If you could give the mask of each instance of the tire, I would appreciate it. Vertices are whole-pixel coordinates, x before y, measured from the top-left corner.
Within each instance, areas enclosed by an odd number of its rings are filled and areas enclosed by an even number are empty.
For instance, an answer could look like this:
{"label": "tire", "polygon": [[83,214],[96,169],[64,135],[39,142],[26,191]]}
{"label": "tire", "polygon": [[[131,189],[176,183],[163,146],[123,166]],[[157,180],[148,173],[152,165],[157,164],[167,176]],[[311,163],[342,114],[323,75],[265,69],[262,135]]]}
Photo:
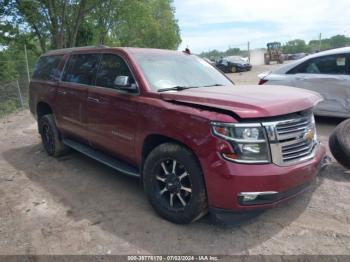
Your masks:
{"label": "tire", "polygon": [[[208,207],[204,181],[201,169],[194,155],[189,150],[182,146],[175,143],[164,143],[155,148],[148,156],[145,162],[143,172],[143,180],[144,188],[150,203],[157,213],[162,217],[176,224],[185,224],[190,223],[198,219],[207,213]],[[175,170],[173,173],[174,162],[175,161]],[[185,190],[180,188],[187,188]]]}
{"label": "tire", "polygon": [[283,64],[284,63],[284,59],[283,56],[280,55],[278,61],[279,64]]}
{"label": "tire", "polygon": [[41,136],[43,145],[48,155],[56,157],[60,156],[68,152],[69,148],[62,143],[58,129],[57,129],[53,115],[49,114],[42,116],[39,120],[39,132]]}
{"label": "tire", "polygon": [[267,55],[266,57],[265,55],[264,60],[265,65],[269,65],[270,63],[270,59]]}
{"label": "tire", "polygon": [[329,147],[331,152],[334,157],[340,164],[349,169],[350,169],[350,119],[349,119],[340,123],[334,130],[329,139]]}
{"label": "tire", "polygon": [[231,73],[236,73],[237,71],[237,67],[236,66],[232,66],[231,69]]}

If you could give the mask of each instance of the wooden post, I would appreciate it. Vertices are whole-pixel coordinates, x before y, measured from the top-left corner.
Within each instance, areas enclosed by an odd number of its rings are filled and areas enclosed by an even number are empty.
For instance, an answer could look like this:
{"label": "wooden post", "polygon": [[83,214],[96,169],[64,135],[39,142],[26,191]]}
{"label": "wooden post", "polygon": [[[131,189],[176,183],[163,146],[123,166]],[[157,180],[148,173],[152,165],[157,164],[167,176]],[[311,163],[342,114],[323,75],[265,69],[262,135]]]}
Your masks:
{"label": "wooden post", "polygon": [[28,81],[28,85],[29,85],[30,79],[29,67],[28,63],[28,59],[26,45],[24,45],[25,58],[26,62],[27,76]]}
{"label": "wooden post", "polygon": [[250,44],[249,40],[247,44],[248,56],[248,62],[250,62]]}
{"label": "wooden post", "polygon": [[23,101],[20,89],[18,80],[16,80],[17,89],[19,98],[20,104],[22,108],[24,107],[23,102]]}
{"label": "wooden post", "polygon": [[318,50],[320,53],[321,49],[322,35],[320,32],[319,37],[319,46]]}

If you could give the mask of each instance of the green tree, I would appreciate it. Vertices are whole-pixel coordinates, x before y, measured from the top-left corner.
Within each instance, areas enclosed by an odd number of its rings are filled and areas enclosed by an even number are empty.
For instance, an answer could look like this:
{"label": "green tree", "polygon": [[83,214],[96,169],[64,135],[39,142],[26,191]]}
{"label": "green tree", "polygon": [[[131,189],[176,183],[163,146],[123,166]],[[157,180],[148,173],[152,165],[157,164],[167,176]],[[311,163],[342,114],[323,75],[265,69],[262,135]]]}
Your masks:
{"label": "green tree", "polygon": [[335,35],[329,39],[331,47],[334,48],[338,48],[348,46],[350,43],[350,38],[349,38],[344,35]]}
{"label": "green tree", "polygon": [[336,35],[329,38],[322,39],[321,42],[321,50],[319,50],[320,42],[319,40],[311,40],[309,43],[309,47],[312,52],[317,51],[321,51],[326,50],[343,47],[348,46],[350,45],[350,37],[348,37],[344,35]]}
{"label": "green tree", "polygon": [[172,1],[168,0],[146,0],[142,1],[134,0],[127,0],[120,8],[119,24],[111,31],[120,42],[122,46],[129,46],[148,47],[161,48],[176,49],[181,42],[180,34],[180,30],[174,15],[174,10],[172,6]]}
{"label": "green tree", "polygon": [[284,45],[282,47],[283,53],[288,54],[302,53],[306,53],[310,52],[309,46],[307,45],[306,44],[304,40],[300,39],[297,39],[289,41]]}
{"label": "green tree", "polygon": [[[8,24],[13,24],[12,28],[20,28],[24,32],[33,34],[37,40],[43,53],[48,49],[52,49],[95,44],[106,44],[110,43],[118,45],[148,47],[168,48],[175,49],[181,43],[180,32],[177,22],[174,16],[173,0],[107,0],[103,1],[91,0],[3,0],[4,4],[0,10],[2,18]],[[5,23],[3,28],[10,32],[10,28],[5,28]]]}
{"label": "green tree", "polygon": [[10,56],[9,52],[3,51],[4,52],[0,52],[0,82],[5,82],[13,80],[18,79],[19,75],[17,70],[16,69],[16,63],[14,59]]}

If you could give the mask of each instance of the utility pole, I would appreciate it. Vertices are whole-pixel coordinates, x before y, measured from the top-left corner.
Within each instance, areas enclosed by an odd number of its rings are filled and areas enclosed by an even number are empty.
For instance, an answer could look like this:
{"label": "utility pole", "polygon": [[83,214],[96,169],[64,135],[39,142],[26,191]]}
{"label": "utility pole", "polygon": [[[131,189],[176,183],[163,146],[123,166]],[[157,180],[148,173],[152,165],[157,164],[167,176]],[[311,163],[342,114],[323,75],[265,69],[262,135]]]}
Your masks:
{"label": "utility pole", "polygon": [[249,40],[247,44],[248,56],[248,62],[250,62],[250,44]]}
{"label": "utility pole", "polygon": [[25,58],[26,62],[26,68],[27,72],[28,84],[29,86],[30,78],[29,67],[28,63],[28,59],[26,45],[24,45]]}
{"label": "utility pole", "polygon": [[321,43],[322,39],[322,35],[320,32],[319,37],[319,45],[318,50],[320,53],[321,49]]}

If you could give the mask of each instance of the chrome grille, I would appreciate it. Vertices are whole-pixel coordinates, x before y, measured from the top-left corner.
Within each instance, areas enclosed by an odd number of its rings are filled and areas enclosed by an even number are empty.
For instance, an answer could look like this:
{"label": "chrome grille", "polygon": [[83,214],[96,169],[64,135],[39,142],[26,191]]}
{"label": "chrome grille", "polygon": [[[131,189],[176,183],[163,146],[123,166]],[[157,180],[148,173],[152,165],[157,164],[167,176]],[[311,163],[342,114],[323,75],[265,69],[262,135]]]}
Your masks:
{"label": "chrome grille", "polygon": [[317,141],[314,118],[311,113],[304,116],[294,117],[290,119],[264,123],[263,124],[266,128],[270,143],[272,161],[278,165],[287,166],[285,165],[290,165],[307,160],[313,157],[317,145]]}

